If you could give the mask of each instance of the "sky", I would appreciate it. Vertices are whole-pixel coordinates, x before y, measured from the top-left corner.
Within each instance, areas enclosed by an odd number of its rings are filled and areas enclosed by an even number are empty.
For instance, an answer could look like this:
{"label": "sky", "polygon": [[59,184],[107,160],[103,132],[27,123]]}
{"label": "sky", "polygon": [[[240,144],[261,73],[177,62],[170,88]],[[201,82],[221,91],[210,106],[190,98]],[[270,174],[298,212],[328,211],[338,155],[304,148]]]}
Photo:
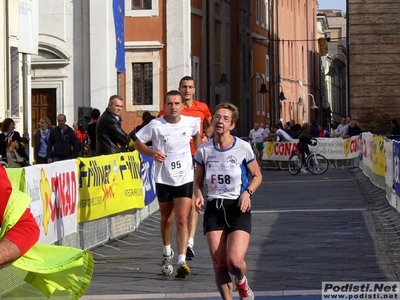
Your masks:
{"label": "sky", "polygon": [[346,12],[346,0],[318,0],[319,5],[319,9],[340,9],[344,12]]}

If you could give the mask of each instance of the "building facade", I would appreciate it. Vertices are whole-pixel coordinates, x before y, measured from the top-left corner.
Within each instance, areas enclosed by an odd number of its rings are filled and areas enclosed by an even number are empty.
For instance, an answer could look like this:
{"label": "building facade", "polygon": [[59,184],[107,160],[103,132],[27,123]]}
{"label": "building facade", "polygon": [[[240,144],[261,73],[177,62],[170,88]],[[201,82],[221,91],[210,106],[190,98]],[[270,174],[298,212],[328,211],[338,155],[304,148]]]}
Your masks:
{"label": "building facade", "polygon": [[[119,93],[124,97],[123,128],[128,132],[141,123],[141,115],[146,109],[154,115],[163,108],[163,97],[168,90],[177,89],[181,78],[187,75],[194,76],[197,88],[195,98],[207,103],[212,111],[217,104],[224,101],[232,102],[239,107],[241,115],[237,128],[241,136],[246,136],[255,121],[269,123],[286,122],[292,119],[299,123],[318,119],[320,115],[318,108],[321,102],[320,62],[318,53],[317,0],[278,1],[274,0],[228,1],[221,0],[163,1],[159,0],[143,1],[111,1],[105,0],[89,1],[36,0],[38,7],[38,53],[24,56],[18,49],[18,12],[22,1],[8,0],[0,4],[4,14],[0,30],[2,49],[1,63],[5,71],[1,80],[4,101],[0,103],[3,113],[1,119],[10,116],[16,119],[18,129],[22,132],[24,128],[19,123],[30,124],[26,127],[29,135],[37,128],[39,117],[47,116],[55,123],[57,114],[64,113],[70,125],[81,117],[79,113],[82,107],[105,109],[110,96]],[[113,13],[113,3],[124,4],[124,27],[125,73],[117,71],[115,66],[117,41]],[[23,66],[27,66],[28,73],[22,74]]]}
{"label": "building facade", "polygon": [[399,120],[400,114],[400,87],[399,83],[400,73],[400,54],[398,22],[399,1],[359,0],[348,0],[348,31],[350,40],[349,53],[349,79],[350,101],[350,112],[352,116],[363,130],[379,134],[390,134],[391,130],[390,123],[391,118]]}

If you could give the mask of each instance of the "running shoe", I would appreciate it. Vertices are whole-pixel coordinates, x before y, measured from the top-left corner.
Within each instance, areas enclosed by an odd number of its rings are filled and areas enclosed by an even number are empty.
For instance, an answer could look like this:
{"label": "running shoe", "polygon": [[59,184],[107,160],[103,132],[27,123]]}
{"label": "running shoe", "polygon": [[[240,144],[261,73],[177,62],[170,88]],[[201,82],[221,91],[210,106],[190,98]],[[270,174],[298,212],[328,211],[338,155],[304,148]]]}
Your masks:
{"label": "running shoe", "polygon": [[174,277],[179,278],[184,278],[190,275],[190,270],[189,266],[185,263],[183,262],[179,262],[181,263],[178,263],[177,275]]}
{"label": "running shoe", "polygon": [[164,254],[162,261],[161,268],[162,273],[166,276],[170,275],[173,273],[173,269],[172,262],[174,256],[174,252],[171,248],[171,253],[169,256],[165,256]]}
{"label": "running shoe", "polygon": [[238,284],[236,281],[236,288],[239,294],[239,299],[242,300],[254,300],[254,294],[253,292],[248,285],[247,278],[246,281],[241,284]]}
{"label": "running shoe", "polygon": [[186,257],[187,260],[191,260],[195,257],[195,253],[193,249],[193,247],[189,246],[187,246],[187,250]]}

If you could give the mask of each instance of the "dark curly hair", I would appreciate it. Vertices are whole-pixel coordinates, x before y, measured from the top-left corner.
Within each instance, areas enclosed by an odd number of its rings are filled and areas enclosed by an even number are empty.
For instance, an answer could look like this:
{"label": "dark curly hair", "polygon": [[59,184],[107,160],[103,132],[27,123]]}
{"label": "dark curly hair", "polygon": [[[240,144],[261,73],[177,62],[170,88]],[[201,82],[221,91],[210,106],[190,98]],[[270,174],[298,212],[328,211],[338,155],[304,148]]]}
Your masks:
{"label": "dark curly hair", "polygon": [[15,126],[15,122],[13,121],[14,120],[10,118],[6,118],[2,123],[1,130],[3,132],[7,132],[10,125],[10,124],[14,123],[14,124]]}

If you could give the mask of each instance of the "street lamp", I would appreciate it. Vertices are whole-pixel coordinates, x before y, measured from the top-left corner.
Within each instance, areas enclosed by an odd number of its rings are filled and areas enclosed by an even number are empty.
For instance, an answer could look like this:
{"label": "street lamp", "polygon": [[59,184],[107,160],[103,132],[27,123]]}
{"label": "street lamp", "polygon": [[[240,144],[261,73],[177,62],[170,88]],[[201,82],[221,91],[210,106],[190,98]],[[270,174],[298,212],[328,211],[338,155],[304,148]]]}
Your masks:
{"label": "street lamp", "polygon": [[260,77],[262,80],[262,85],[261,83],[260,90],[256,93],[259,93],[264,94],[269,93],[269,92],[266,87],[265,80],[262,74],[258,73],[256,73],[252,76],[251,80],[252,79],[255,77]]}
{"label": "street lamp", "polygon": [[[251,84],[251,104],[253,109],[249,110],[251,111],[255,111],[256,115],[260,115],[265,116],[266,112],[266,107],[265,94],[268,93],[265,82],[264,75],[259,73],[255,73],[251,78],[250,82]],[[260,77],[262,81],[260,88],[257,92],[255,99],[255,101],[253,101],[253,86],[252,81],[254,77]],[[260,82],[256,80],[256,86]]]}
{"label": "street lamp", "polygon": [[219,81],[218,84],[225,85],[229,83],[228,79],[227,81],[227,76],[225,72],[223,64],[219,62],[217,62],[213,63],[210,67],[210,71],[214,65],[220,65],[222,68],[222,73]]}
{"label": "street lamp", "polygon": [[304,105],[304,100],[303,100],[301,91],[297,89],[295,89],[290,91],[292,92],[291,93],[294,91],[295,91],[299,92],[300,96],[298,101],[297,104],[298,105]]}
{"label": "street lamp", "polygon": [[300,114],[299,116],[300,110],[300,106],[304,106],[304,101],[302,97],[302,92],[298,89],[294,89],[290,91],[290,98],[293,99],[292,97],[292,93],[296,91],[297,92],[299,93],[299,98],[297,103],[295,102],[297,101],[290,101],[291,119],[294,119],[293,111],[294,109],[294,105],[292,104],[297,104],[297,120],[299,121],[300,119]]}
{"label": "street lamp", "polygon": [[307,95],[312,97],[312,104],[310,106],[311,109],[318,109],[318,106],[316,106],[315,99],[313,95],[311,94],[309,94]]}
{"label": "street lamp", "polygon": [[279,83],[279,89],[281,90],[279,94],[278,99],[281,101],[283,101],[287,99],[284,94],[283,89],[283,88]]}

